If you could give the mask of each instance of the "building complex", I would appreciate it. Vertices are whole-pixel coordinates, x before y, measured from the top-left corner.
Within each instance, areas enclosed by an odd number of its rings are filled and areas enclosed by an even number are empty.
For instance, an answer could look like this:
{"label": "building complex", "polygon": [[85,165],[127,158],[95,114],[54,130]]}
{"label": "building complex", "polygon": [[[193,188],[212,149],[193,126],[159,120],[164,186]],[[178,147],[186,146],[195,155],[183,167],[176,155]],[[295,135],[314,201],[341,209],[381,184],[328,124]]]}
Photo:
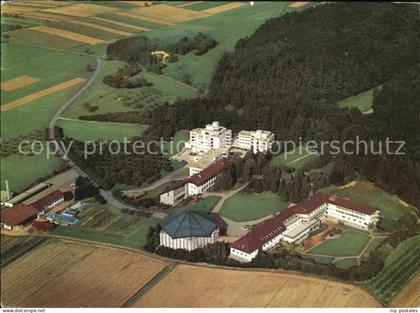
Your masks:
{"label": "building complex", "polygon": [[318,229],[322,219],[328,218],[340,221],[350,226],[364,230],[367,230],[371,224],[376,224],[379,218],[379,211],[364,205],[347,199],[339,198],[334,195],[331,196],[323,193],[316,193],[315,195],[297,205],[288,208],[284,210],[279,214],[253,229],[247,234],[230,245],[230,253],[231,257],[243,262],[249,262],[256,257],[260,250],[266,251],[272,248],[281,241],[298,244],[309,236],[314,230]]}

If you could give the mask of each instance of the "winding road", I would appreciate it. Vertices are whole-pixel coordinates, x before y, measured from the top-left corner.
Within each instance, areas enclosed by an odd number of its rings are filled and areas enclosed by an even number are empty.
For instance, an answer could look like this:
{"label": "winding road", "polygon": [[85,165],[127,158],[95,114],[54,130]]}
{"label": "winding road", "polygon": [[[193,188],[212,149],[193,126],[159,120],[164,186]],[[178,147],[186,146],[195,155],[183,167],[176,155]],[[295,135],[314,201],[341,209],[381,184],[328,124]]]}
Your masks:
{"label": "winding road", "polygon": [[[56,142],[60,152],[63,156],[63,160],[73,167],[71,168],[76,171],[80,176],[89,177],[93,182],[94,180],[87,174],[68,157],[66,157],[61,145],[57,142],[54,129],[56,125],[58,120],[63,112],[71,106],[92,84],[97,77],[100,72],[102,68],[102,59],[96,55],[96,66],[95,70],[93,74],[79,90],[67,101],[58,109],[50,121],[48,128],[49,140]],[[100,194],[112,205],[118,208],[127,208],[136,209],[136,208],[121,202],[113,196],[112,192],[100,188]]]}

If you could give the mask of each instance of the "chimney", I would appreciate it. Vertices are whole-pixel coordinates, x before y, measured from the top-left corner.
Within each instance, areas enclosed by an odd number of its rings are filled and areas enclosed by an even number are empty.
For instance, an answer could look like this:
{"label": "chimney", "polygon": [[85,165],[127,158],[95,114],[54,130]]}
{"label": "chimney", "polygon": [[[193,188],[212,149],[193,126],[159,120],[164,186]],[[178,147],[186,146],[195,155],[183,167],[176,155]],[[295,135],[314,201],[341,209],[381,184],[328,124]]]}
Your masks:
{"label": "chimney", "polygon": [[5,185],[7,196],[7,200],[11,199],[12,197],[10,192],[8,180],[5,180]]}
{"label": "chimney", "polygon": [[335,201],[337,197],[336,198],[336,194],[334,194],[330,196],[329,199],[329,200],[334,201]]}

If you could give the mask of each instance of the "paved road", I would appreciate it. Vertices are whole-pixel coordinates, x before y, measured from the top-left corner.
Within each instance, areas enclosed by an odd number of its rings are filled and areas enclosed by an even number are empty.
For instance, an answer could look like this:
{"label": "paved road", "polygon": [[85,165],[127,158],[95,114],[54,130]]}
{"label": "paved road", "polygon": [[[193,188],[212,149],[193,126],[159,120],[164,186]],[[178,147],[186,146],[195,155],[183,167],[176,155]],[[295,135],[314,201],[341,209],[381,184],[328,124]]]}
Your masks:
{"label": "paved road", "polygon": [[[48,128],[49,139],[52,141],[56,141],[54,129],[58,120],[63,112],[71,106],[92,84],[97,77],[101,70],[102,66],[102,60],[100,57],[96,57],[96,67],[95,71],[92,76],[88,79],[81,89],[59,108],[50,121]],[[112,195],[112,192],[106,190],[100,189],[100,194],[112,205],[118,208],[128,207],[129,208],[136,209],[136,208],[121,202]],[[63,158],[80,176],[85,177],[90,177],[69,158],[64,158],[64,152],[59,144],[58,144],[61,153],[63,154]]]}
{"label": "paved road", "polygon": [[167,183],[174,180],[180,180],[185,179],[189,177],[188,173],[188,169],[186,167],[182,167],[172,172],[156,181],[152,184],[148,186],[147,187],[134,189],[124,190],[123,193],[127,195],[132,195],[141,194],[144,192],[146,192],[154,189],[165,183]]}

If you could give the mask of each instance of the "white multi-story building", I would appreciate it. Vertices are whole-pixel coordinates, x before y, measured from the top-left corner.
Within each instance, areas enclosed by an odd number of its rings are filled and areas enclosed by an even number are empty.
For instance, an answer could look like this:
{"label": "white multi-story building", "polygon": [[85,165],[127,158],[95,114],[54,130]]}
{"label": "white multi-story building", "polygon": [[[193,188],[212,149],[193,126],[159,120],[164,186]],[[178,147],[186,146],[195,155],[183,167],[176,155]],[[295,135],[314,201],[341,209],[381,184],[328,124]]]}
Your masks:
{"label": "white multi-story building", "polygon": [[187,182],[185,181],[178,181],[173,183],[173,185],[169,186],[167,190],[161,194],[160,195],[160,203],[161,203],[173,206],[178,204],[179,203],[184,199],[187,197]]}
{"label": "white multi-story building", "polygon": [[243,262],[249,262],[258,255],[259,250],[266,251],[270,249],[282,241],[293,243],[300,243],[305,239],[315,230],[319,228],[321,220],[325,218],[331,218],[344,223],[350,226],[366,230],[368,230],[370,224],[376,224],[379,219],[379,211],[359,203],[346,199],[336,197],[321,193],[317,193],[312,197],[295,206],[290,207],[284,210],[279,214],[260,225],[230,245],[230,251],[231,257]]}
{"label": "white multi-story building", "polygon": [[219,122],[215,121],[211,124],[207,124],[205,128],[200,128],[194,129],[190,131],[190,137],[189,141],[185,143],[185,148],[190,149],[194,153],[206,153],[212,149],[229,149],[232,145],[232,131],[224,127],[219,125]]}
{"label": "white multi-story building", "polygon": [[189,212],[184,212],[172,214],[168,217],[160,224],[161,228],[160,237],[160,245],[173,249],[184,249],[190,251],[200,248],[215,242],[220,235],[219,228],[216,222],[215,222],[206,215],[191,211]]}
{"label": "white multi-story building", "polygon": [[260,152],[267,152],[271,147],[274,141],[275,136],[272,132],[265,130],[259,130],[253,131],[241,130],[238,134],[233,143],[233,147],[246,150],[252,150],[254,154]]}
{"label": "white multi-story building", "polygon": [[215,184],[217,179],[224,169],[227,163],[227,159],[221,159],[216,161],[203,170],[191,176],[188,183],[187,192],[188,196],[200,194],[212,188]]}

